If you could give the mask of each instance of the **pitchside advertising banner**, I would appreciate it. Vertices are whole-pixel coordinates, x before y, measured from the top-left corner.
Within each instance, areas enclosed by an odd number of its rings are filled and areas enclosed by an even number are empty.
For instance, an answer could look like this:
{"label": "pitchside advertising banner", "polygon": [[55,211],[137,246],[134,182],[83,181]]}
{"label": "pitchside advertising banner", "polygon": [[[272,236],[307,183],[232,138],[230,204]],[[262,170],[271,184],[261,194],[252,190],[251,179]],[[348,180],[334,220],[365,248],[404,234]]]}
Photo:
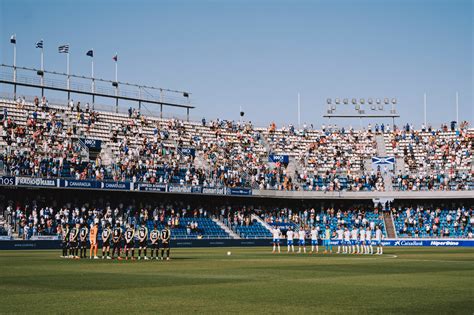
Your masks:
{"label": "pitchside advertising banner", "polygon": [[244,195],[242,196],[248,195],[252,195],[252,190],[247,188],[228,188],[227,190],[227,194],[232,195]]}
{"label": "pitchside advertising banner", "polygon": [[409,247],[422,247],[427,246],[444,247],[448,246],[457,247],[455,246],[464,247],[474,247],[474,239],[387,239],[382,241],[382,246]]}
{"label": "pitchside advertising banner", "polygon": [[287,155],[280,155],[270,154],[267,161],[276,163],[278,162],[288,164],[289,162],[289,156]]}
{"label": "pitchside advertising banner", "polygon": [[167,185],[165,184],[161,184],[143,183],[135,183],[135,190],[142,191],[149,191],[166,192],[167,190]]}
{"label": "pitchside advertising banner", "polygon": [[252,189],[248,188],[234,188],[216,187],[188,186],[158,183],[143,183],[121,182],[106,182],[90,180],[62,179],[51,179],[27,177],[0,176],[0,186],[19,186],[42,187],[46,188],[51,187],[79,189],[113,190],[162,192],[200,194],[225,195],[233,195],[248,196],[252,195]]}
{"label": "pitchside advertising banner", "polygon": [[0,179],[0,185],[5,186],[15,186],[15,177],[9,176],[1,176]]}
{"label": "pitchside advertising banner", "polygon": [[25,186],[46,187],[56,187],[57,185],[57,180],[55,179],[33,178],[35,177],[16,177],[16,185],[21,186]]}
{"label": "pitchside advertising banner", "polygon": [[61,179],[60,182],[60,187],[71,188],[79,188],[92,189],[96,189],[101,188],[100,184],[101,183],[97,181],[81,180],[65,180]]}
{"label": "pitchside advertising banner", "polygon": [[[270,246],[272,241],[271,239],[173,239],[171,242],[171,247],[221,247],[244,246]],[[474,247],[474,240],[470,239],[453,239],[449,240],[435,239],[414,240],[410,239],[402,240],[387,240],[382,241],[385,246],[433,246],[437,247],[441,246],[446,247]],[[47,239],[27,240],[13,240],[9,237],[0,237],[0,249],[60,249],[62,243],[58,240]],[[331,241],[332,245],[338,245],[336,240]]]}

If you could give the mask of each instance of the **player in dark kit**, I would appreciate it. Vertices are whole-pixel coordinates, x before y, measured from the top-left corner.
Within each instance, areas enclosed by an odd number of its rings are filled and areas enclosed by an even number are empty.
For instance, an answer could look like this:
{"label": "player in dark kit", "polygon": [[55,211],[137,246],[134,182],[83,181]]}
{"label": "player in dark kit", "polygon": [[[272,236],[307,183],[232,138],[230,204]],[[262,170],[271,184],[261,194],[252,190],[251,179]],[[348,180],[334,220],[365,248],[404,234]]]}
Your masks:
{"label": "player in dark kit", "polygon": [[169,228],[167,224],[164,229],[161,231],[160,236],[161,241],[162,245],[161,252],[161,258],[163,261],[164,257],[164,251],[166,250],[167,255],[166,256],[166,260],[169,260],[170,258],[170,249],[169,244],[171,233],[170,229]]}
{"label": "player in dark kit", "polygon": [[115,256],[115,252],[117,252],[118,261],[119,260],[121,260],[120,254],[122,235],[122,229],[120,225],[120,223],[117,223],[115,228],[113,229],[112,236],[112,242],[113,246],[112,253],[112,258],[113,260]]}
{"label": "player in dark kit", "polygon": [[79,233],[80,247],[80,258],[87,258],[86,254],[87,252],[87,239],[89,231],[87,227],[87,224],[83,224],[82,228],[81,228]]}
{"label": "player in dark kit", "polygon": [[62,258],[67,258],[68,254],[68,242],[70,229],[69,228],[69,224],[65,224],[64,226],[63,224],[61,236],[62,236]]}
{"label": "player in dark kit", "polygon": [[150,237],[151,245],[150,243],[151,251],[151,259],[153,259],[155,251],[156,253],[156,258],[158,261],[159,257],[159,240],[160,232],[158,229],[156,224],[155,223],[154,228],[150,233]]}
{"label": "player in dark kit", "polygon": [[80,224],[78,223],[73,227],[72,227],[69,233],[69,254],[70,258],[72,258],[79,259],[78,252],[78,237],[80,228]]}
{"label": "player in dark kit", "polygon": [[144,259],[147,260],[148,260],[147,253],[147,246],[148,230],[146,227],[144,222],[142,222],[140,227],[138,229],[138,238],[139,244],[138,257],[139,261],[141,259],[141,255],[142,249],[144,252]]}
{"label": "player in dark kit", "polygon": [[107,222],[106,226],[102,232],[102,239],[103,243],[102,254],[102,259],[106,259],[104,258],[110,259],[110,241],[112,232],[110,228],[110,224],[108,223]]}
{"label": "player in dark kit", "polygon": [[124,250],[126,258],[124,259],[128,260],[128,258],[130,250],[131,250],[131,259],[134,260],[134,243],[135,233],[135,229],[129,224],[126,229],[124,237],[125,239],[125,245]]}

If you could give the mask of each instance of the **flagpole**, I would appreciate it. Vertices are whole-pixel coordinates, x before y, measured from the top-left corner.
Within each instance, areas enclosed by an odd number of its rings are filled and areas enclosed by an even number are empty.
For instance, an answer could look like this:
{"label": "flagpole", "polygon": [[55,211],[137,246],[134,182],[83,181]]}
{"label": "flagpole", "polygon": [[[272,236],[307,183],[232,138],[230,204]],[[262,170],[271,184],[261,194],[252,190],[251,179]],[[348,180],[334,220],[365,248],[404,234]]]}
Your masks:
{"label": "flagpole", "polygon": [[94,111],[95,98],[95,94],[94,96],[95,91],[95,87],[94,72],[94,59],[93,48],[92,50],[91,67],[92,86],[92,108]]}
{"label": "flagpole", "polygon": [[456,122],[459,127],[459,96],[457,91],[456,93]]}
{"label": "flagpole", "polygon": [[427,112],[426,107],[427,109],[426,98],[426,93],[424,93],[424,120],[425,128],[427,128]]}
{"label": "flagpole", "polygon": [[118,113],[118,64],[118,55],[116,51],[115,60],[114,58],[115,64],[115,81],[116,85],[115,86],[116,104],[116,113]]}
{"label": "flagpole", "polygon": [[15,84],[14,85],[14,97],[16,100],[16,79],[17,75],[16,71],[16,34],[14,35],[13,52],[13,80]]}
{"label": "flagpole", "polygon": [[69,50],[67,53],[67,82],[68,96],[68,100],[70,100],[70,71],[69,54]]}
{"label": "flagpole", "polygon": [[44,49],[43,47],[44,43],[41,48],[41,68],[40,68],[42,72],[41,79],[41,84],[43,87],[44,83]]}
{"label": "flagpole", "polygon": [[300,103],[300,93],[298,93],[298,105],[297,103],[298,107],[298,127],[300,130],[301,126],[300,126],[301,124],[301,118],[300,120],[301,116]]}

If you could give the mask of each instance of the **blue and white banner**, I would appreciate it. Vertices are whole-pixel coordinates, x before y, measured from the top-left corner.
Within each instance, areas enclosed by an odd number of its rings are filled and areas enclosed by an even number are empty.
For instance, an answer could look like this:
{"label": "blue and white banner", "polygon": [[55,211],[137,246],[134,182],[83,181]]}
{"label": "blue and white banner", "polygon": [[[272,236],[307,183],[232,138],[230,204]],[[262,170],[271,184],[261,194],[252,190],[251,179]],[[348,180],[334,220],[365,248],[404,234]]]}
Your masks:
{"label": "blue and white banner", "polygon": [[203,187],[202,189],[202,193],[205,194],[211,194],[222,195],[226,194],[226,190],[225,187]]}
{"label": "blue and white banner", "polygon": [[248,188],[228,188],[227,190],[227,194],[232,195],[252,195],[252,190]]}
{"label": "blue and white banner", "polygon": [[9,176],[0,176],[0,185],[3,186],[15,186],[15,177]]}
{"label": "blue and white banner", "polygon": [[395,162],[395,157],[372,157],[372,163],[376,165],[393,165]]}
{"label": "blue and white banner", "polygon": [[101,187],[102,189],[121,190],[131,190],[131,186],[132,187],[130,182],[103,182],[101,183]]}
{"label": "blue and white banner", "polygon": [[143,191],[151,191],[166,192],[167,190],[167,186],[166,184],[162,184],[142,183],[135,183],[136,190]]}
{"label": "blue and white banner", "polygon": [[55,179],[31,178],[33,177],[17,177],[16,180],[16,185],[23,186],[27,186],[48,187],[56,187],[57,185],[57,180]]}
{"label": "blue and white banner", "polygon": [[286,164],[290,163],[289,162],[289,156],[287,155],[280,155],[270,154],[268,158],[268,162],[274,162],[274,163],[278,162]]}
{"label": "blue and white banner", "polygon": [[474,247],[474,239],[387,239],[382,241],[382,245],[384,246],[407,247],[405,246],[418,247],[431,246],[440,247],[459,246],[463,246]]}
{"label": "blue and white banner", "polygon": [[101,148],[101,140],[93,139],[81,138],[80,140],[89,148],[91,149],[100,150]]}
{"label": "blue and white banner", "polygon": [[92,189],[96,189],[101,188],[101,183],[97,181],[85,180],[68,180],[62,179],[61,178],[59,187],[72,188],[79,188]]}
{"label": "blue and white banner", "polygon": [[182,155],[195,157],[195,149],[193,148],[179,148],[178,150],[180,151]]}
{"label": "blue and white banner", "polygon": [[168,192],[177,193],[201,193],[202,191],[202,187],[200,186],[185,186],[169,185],[168,188]]}

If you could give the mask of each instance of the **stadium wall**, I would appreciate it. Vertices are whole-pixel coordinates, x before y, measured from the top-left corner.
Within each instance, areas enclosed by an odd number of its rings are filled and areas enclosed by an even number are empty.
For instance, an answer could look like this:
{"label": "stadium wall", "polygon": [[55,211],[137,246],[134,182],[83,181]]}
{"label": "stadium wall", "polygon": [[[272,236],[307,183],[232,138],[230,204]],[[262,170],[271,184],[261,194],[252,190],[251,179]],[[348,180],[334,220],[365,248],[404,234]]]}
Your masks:
{"label": "stadium wall", "polygon": [[[171,248],[178,248],[205,247],[236,247],[259,246],[270,246],[272,239],[179,239],[171,240]],[[474,247],[474,240],[470,239],[416,239],[385,239],[382,243],[383,246],[396,247]],[[0,250],[18,250],[35,249],[39,250],[56,249],[61,249],[61,241],[57,240],[0,240]],[[337,245],[338,241],[331,241],[332,245]]]}
{"label": "stadium wall", "polygon": [[474,200],[474,191],[407,191],[367,192],[363,191],[357,192],[349,192],[345,191],[335,192],[307,191],[254,190],[247,188],[212,187],[194,186],[185,186],[165,184],[136,183],[130,182],[106,182],[90,180],[54,179],[27,177],[0,176],[0,187],[9,188],[26,188],[76,190],[85,190],[134,192],[164,194],[183,194],[213,196],[254,197],[265,198],[302,199],[338,199],[357,200],[364,199],[368,200],[373,199],[470,199]]}

